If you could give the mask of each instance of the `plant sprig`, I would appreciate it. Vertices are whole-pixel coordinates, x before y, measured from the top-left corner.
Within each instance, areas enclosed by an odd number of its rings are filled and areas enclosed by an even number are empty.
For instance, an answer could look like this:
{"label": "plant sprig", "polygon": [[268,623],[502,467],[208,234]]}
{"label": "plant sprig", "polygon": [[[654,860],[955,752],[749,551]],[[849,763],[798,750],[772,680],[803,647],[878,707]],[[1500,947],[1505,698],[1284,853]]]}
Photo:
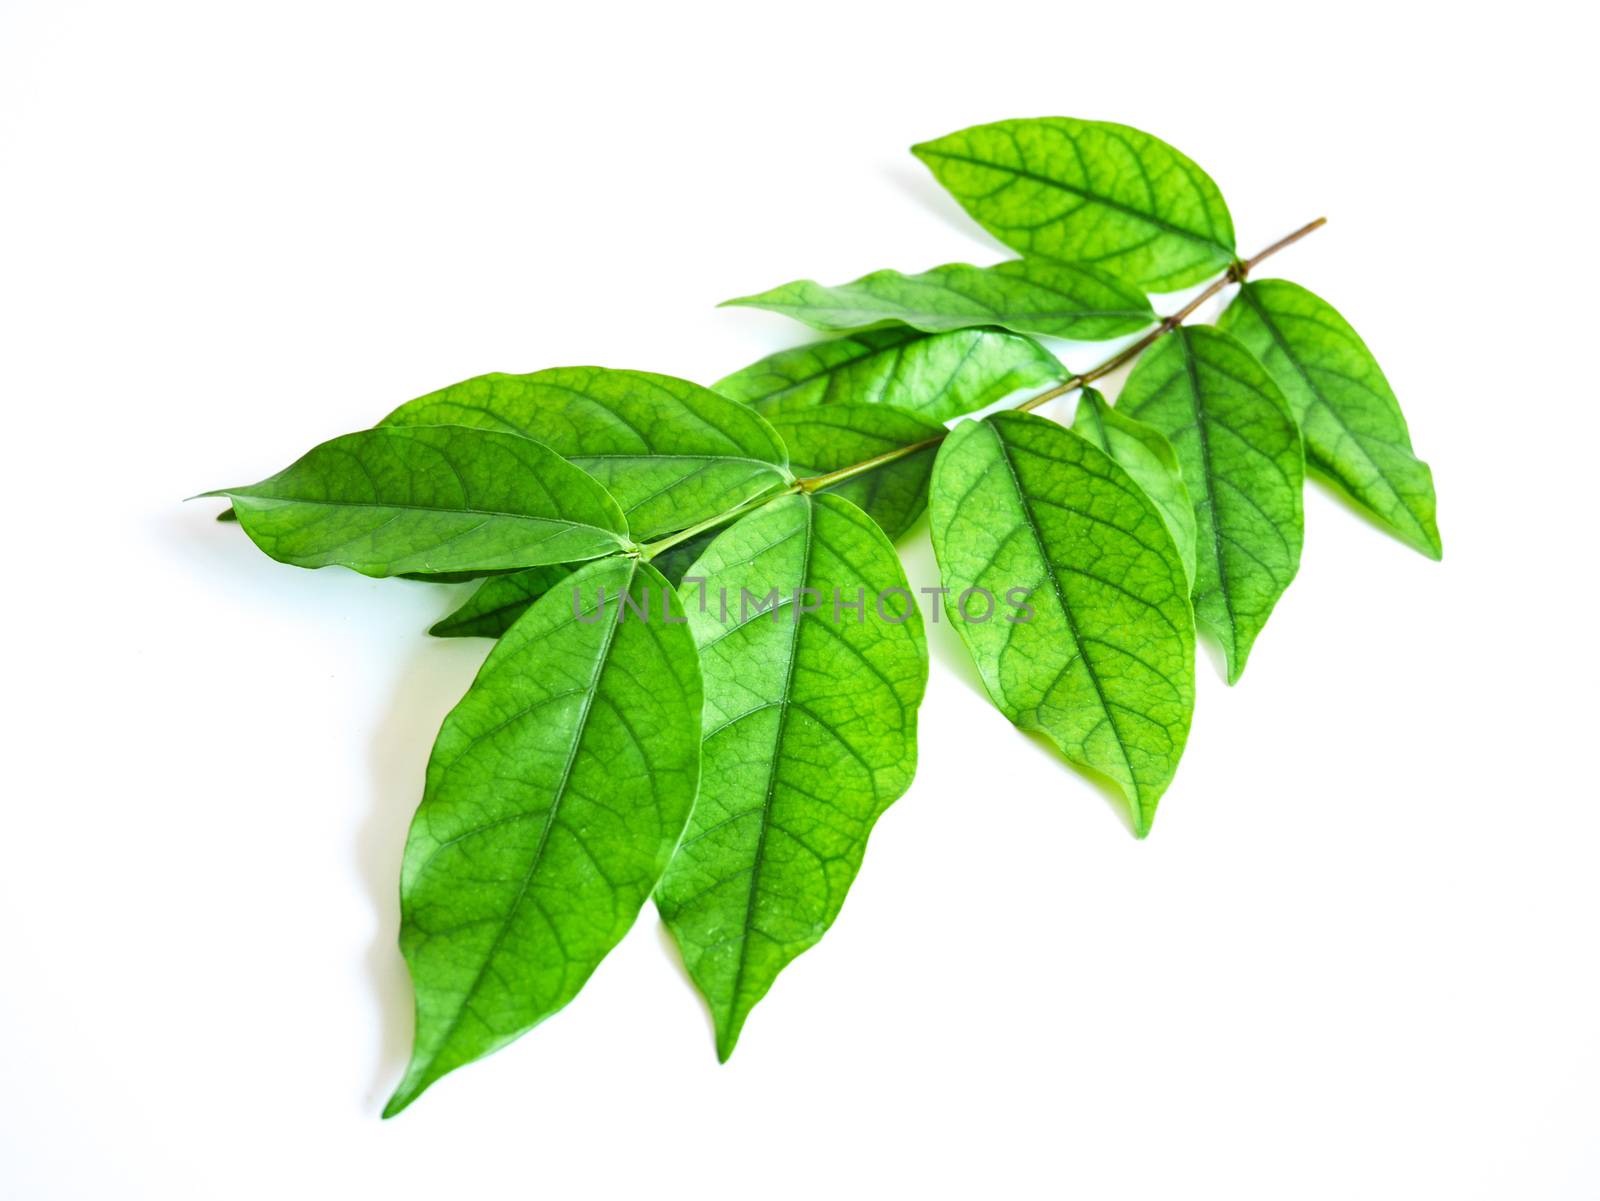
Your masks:
{"label": "plant sprig", "polygon": [[[839,336],[772,354],[707,388],[669,376],[592,367],[476,377],[399,406],[376,427],[330,441],[260,484],[219,490],[260,549],[286,563],[481,585],[433,634],[498,640],[435,744],[401,872],[402,946],[416,990],[417,1030],[412,1060],[384,1115],[398,1113],[443,1075],[506,1044],[567,1004],[653,896],[714,1019],[721,1059],[786,964],[820,939],[839,912],[878,816],[911,785],[928,658],[920,611],[892,546],[928,508],[945,612],[964,640],[997,708],[1124,792],[1134,834],[1145,837],[1179,766],[1193,716],[1196,630],[1221,646],[1233,684],[1300,563],[1306,467],[1430,558],[1441,554],[1430,471],[1414,454],[1398,402],[1360,336],[1327,302],[1289,281],[1253,279],[1254,268],[1324,224],[1320,217],[1242,260],[1222,192],[1192,160],[1149,134],[1109,123],[1046,117],[977,126],[913,148],[973,219],[1022,257],[988,266],[949,264],[918,273],[877,271],[832,288],[805,279],[732,302],[782,312]],[[1102,341],[1144,332],[1086,372],[1069,373],[1035,335]],[[1205,283],[1188,302],[1159,320],[1146,293]],[[1035,412],[1074,391],[1082,394],[1070,428]],[[1189,320],[1229,286],[1238,291],[1214,327]],[[1129,363],[1134,368],[1114,405],[1091,386]]]}

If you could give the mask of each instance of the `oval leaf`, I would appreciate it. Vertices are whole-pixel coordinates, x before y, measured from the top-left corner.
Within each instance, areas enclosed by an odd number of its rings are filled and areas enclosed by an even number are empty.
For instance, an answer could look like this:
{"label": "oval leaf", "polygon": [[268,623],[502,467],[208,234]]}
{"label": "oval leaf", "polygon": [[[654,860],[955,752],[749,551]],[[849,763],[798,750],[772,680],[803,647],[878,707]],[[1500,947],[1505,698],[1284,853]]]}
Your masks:
{"label": "oval leaf", "polygon": [[753,296],[729,300],[724,304],[769,309],[823,330],[852,330],[893,320],[931,333],[976,326],[997,326],[1020,333],[1045,335],[1085,341],[1104,340],[1139,331],[1156,319],[1145,295],[1102,273],[1076,265],[1029,258],[982,268],[962,263],[944,265],[914,276],[884,269],[843,285],[828,288],[810,280],[796,281]]}
{"label": "oval leaf", "polygon": [[[839,911],[877,817],[910,785],[915,765],[916,716],[928,672],[921,622],[893,547],[866,515],[839,497],[796,495],[775,501],[742,519],[716,540],[685,579],[685,599],[702,661],[706,698],[702,788],[688,830],[657,890],[657,905],[714,1017],[719,1058],[727,1060],[749,1013],[787,963],[819,940]],[[834,611],[834,600],[853,603],[864,593],[862,610]],[[875,600],[883,589],[901,589],[879,611]],[[750,611],[759,598],[773,600],[774,611]]]}
{"label": "oval leaf", "polygon": [[782,443],[758,413],[688,381],[652,373],[571,366],[522,375],[491,374],[464,381],[405,404],[385,418],[384,425],[460,425],[513,432],[541,442],[597,479],[620,503],[635,539],[644,540],[693,525],[789,482]]}
{"label": "oval leaf", "polygon": [[1227,266],[1235,254],[1232,219],[1216,185],[1193,161],[1157,138],[1124,125],[1058,117],[1011,120],[977,126],[911,148],[970,214],[994,236],[1017,252],[1100,267],[1140,287],[1162,292],[1195,284]]}
{"label": "oval leaf", "polygon": [[1330,305],[1302,287],[1281,279],[1246,283],[1219,321],[1219,327],[1240,340],[1267,368],[1287,398],[1304,438],[1307,461],[1411,546],[1434,559],[1441,558],[1442,546],[1436,520],[1436,500],[1430,468],[1413,454],[1408,429],[1397,400],[1373,355],[1350,324]]}
{"label": "oval leaf", "polygon": [[[1003,413],[957,426],[941,449],[934,472],[930,506],[933,541],[952,622],[959,628],[996,706],[1019,727],[1044,734],[1073,762],[1110,777],[1127,797],[1136,835],[1147,834],[1159,801],[1176,770],[1188,733],[1194,701],[1194,630],[1183,563],[1159,511],[1122,468],[1098,448],[1056,424],[1029,414]],[[980,594],[962,602],[969,589],[985,589],[1000,610],[986,623],[962,615],[986,608]],[[1032,615],[1010,608],[1023,590]]]}
{"label": "oval leaf", "polygon": [[1154,427],[1172,443],[1195,509],[1197,538],[1194,602],[1197,623],[1220,643],[1226,657],[1228,683],[1237,682],[1257,635],[1298,569],[1303,538],[1303,459],[1299,435],[1280,390],[1258,361],[1232,337],[1213,329],[1180,327],[1142,355],[1118,400],[1118,410]]}
{"label": "oval leaf", "polygon": [[[943,424],[880,404],[841,404],[777,413],[771,422],[786,442],[795,473],[803,477],[823,474],[859,464],[878,455],[939,439],[946,433]],[[897,539],[913,524],[926,505],[928,482],[937,448],[935,444],[821,490],[845,498],[871,516],[891,540]]]}
{"label": "oval leaf", "polygon": [[830,404],[884,404],[942,422],[989,406],[1017,391],[1057,383],[1070,375],[1051,353],[1030,338],[997,329],[975,328],[932,334],[901,326],[873,330],[777,352],[714,384],[719,393],[746,403],[771,418],[775,413]]}
{"label": "oval leaf", "polygon": [[1196,534],[1194,510],[1173,449],[1165,437],[1153,428],[1112,409],[1098,390],[1083,388],[1072,430],[1112,457],[1156,505],[1173,538],[1191,584],[1195,576]]}
{"label": "oval leaf", "polygon": [[[445,1073],[498,1049],[565,1005],[632,924],[680,838],[697,789],[702,697],[695,648],[676,596],[657,572],[630,557],[614,557],[581,569],[531,607],[493,649],[467,695],[445,720],[429,763],[424,798],[412,824],[403,862],[401,944],[416,990],[416,1034],[412,1060],[384,1115],[396,1114]],[[624,594],[640,604],[648,618],[619,601]]]}
{"label": "oval leaf", "polygon": [[628,526],[618,506],[599,484],[540,443],[512,434],[449,426],[375,429],[346,435],[318,446],[283,471],[258,484],[206,494],[229,497],[246,533],[266,554],[279,561],[312,568],[339,564],[370,576],[503,570],[594,558],[616,552],[628,543]]}

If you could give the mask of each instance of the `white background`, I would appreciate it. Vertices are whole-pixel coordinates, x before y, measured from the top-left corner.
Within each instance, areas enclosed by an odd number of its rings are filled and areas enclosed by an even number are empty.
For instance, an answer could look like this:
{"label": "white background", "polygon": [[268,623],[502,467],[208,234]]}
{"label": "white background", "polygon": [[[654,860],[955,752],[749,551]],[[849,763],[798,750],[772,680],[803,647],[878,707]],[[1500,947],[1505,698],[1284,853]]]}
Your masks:
{"label": "white background", "polygon": [[[0,379],[7,661],[0,918],[0,1197],[47,1198],[1065,1195],[1089,1198],[1591,1198],[1600,1196],[1594,482],[1592,40],[1565,5],[1517,4],[1499,24],[1463,5],[614,5],[5,3],[0,14]],[[269,475],[319,440],[369,424],[402,400],[479,372],[596,363],[712,380],[806,334],[778,317],[712,305],[802,275],[837,283],[872,269],[1003,258],[904,148],[980,120],[1060,113],[1125,121],[1172,140],[1220,181],[1247,254],[1317,214],[1331,224],[1270,265],[1338,304],[1381,357],[1437,477],[1446,559],[1430,564],[1313,489],[1303,567],[1232,691],[1204,661],[1190,750],[1148,842],[1136,843],[1104,796],[990,709],[946,624],[935,629],[918,782],[882,821],[840,921],[758,1007],[729,1066],[716,1065],[706,1016],[649,910],[575,1003],[515,1046],[444,1081],[393,1123],[377,1119],[410,1040],[410,987],[395,947],[397,866],[432,736],[488,646],[422,635],[465,591],[277,566],[187,494]],[[935,580],[921,532],[906,550],[916,584]]]}

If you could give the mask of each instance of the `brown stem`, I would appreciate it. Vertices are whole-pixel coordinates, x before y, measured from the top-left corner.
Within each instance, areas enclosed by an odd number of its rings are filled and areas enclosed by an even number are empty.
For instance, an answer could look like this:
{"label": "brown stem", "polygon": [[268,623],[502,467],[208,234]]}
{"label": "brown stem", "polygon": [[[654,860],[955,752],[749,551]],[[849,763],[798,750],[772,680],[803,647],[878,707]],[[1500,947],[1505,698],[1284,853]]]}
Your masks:
{"label": "brown stem", "polygon": [[[1273,243],[1249,259],[1236,261],[1229,269],[1178,310],[1161,321],[1153,330],[1100,364],[1015,405],[1015,411],[1029,412],[1052,400],[1104,377],[1135,358],[1157,340],[1180,325],[1206,302],[1231,283],[1243,281],[1249,272],[1266,259],[1303,238],[1327,222],[1320,217]],[[798,480],[796,489],[803,492],[815,492],[940,444],[946,435],[939,434],[910,445],[899,447],[838,470]]]}

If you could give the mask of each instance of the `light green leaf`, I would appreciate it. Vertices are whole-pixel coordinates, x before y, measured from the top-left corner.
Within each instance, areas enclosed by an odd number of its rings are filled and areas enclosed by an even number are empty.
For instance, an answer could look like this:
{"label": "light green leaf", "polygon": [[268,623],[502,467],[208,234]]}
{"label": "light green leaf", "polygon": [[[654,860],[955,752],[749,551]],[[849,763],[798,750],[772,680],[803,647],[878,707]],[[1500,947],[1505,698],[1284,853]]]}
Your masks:
{"label": "light green leaf", "polygon": [[1123,125],[1060,117],[1011,120],[976,126],[911,148],[976,221],[1002,242],[1020,253],[1100,267],[1142,288],[1165,292],[1194,284],[1220,271],[1234,258],[1235,242],[1230,214],[1216,185],[1193,161],[1157,138]]}
{"label": "light green leaf", "polygon": [[[476,637],[499,638],[536,601],[571,575],[569,566],[546,566],[485,578],[477,590],[454,612],[430,628],[429,634],[440,637]],[[651,565],[674,586],[678,585],[686,571],[729,522],[708,530],[662,551],[651,561]]]}
{"label": "light green leaf", "polygon": [[779,312],[823,330],[853,330],[893,321],[933,333],[977,326],[997,326],[1017,332],[1089,341],[1111,339],[1152,325],[1156,318],[1145,295],[1113,278],[1079,265],[1026,258],[983,268],[957,262],[914,275],[883,269],[844,285],[826,287],[810,280],[795,281],[760,294],[726,301],[726,305],[757,307]]}
{"label": "light green leaf", "polygon": [[1160,432],[1111,408],[1099,392],[1091,388],[1083,388],[1072,430],[1112,457],[1156,505],[1173,538],[1191,584],[1194,578],[1196,563],[1196,527],[1193,507],[1172,446]]}
{"label": "light green leaf", "polygon": [[[1123,469],[1089,441],[1032,414],[998,413],[980,422],[963,422],[953,430],[937,458],[930,502],[932,534],[951,620],[961,632],[996,706],[1019,727],[1044,734],[1073,762],[1111,778],[1128,799],[1136,835],[1148,833],[1159,800],[1175,773],[1187,737],[1194,703],[1194,632],[1185,568],[1159,511]],[[994,598],[994,614],[989,621],[972,620],[987,608],[983,592]]]}
{"label": "light green leaf", "polygon": [[[836,496],[791,495],[744,517],[716,540],[685,579],[685,601],[701,656],[706,698],[702,786],[689,827],[657,891],[657,905],[714,1017],[719,1058],[727,1060],[749,1013],[788,962],[818,941],[838,914],[876,818],[909,786],[914,772],[916,715],[926,681],[927,661],[920,618],[893,547],[865,514]],[[753,604],[775,591],[776,611],[753,613]],[[860,621],[853,610],[834,611],[834,599],[851,604],[864,598]],[[888,597],[880,613],[876,600],[883,589],[907,590]]]}
{"label": "light green leaf", "polygon": [[733,374],[714,385],[716,391],[750,405],[769,417],[781,412],[830,404],[881,403],[942,422],[989,406],[1022,389],[1041,388],[1066,379],[1070,374],[1047,350],[1029,338],[1002,330],[979,328],[929,334],[903,326],[871,330],[778,352]]}
{"label": "light green leaf", "polygon": [[1405,418],[1380,366],[1357,333],[1332,306],[1298,285],[1282,280],[1248,282],[1220,318],[1219,327],[1236,337],[1265,365],[1287,398],[1304,438],[1307,461],[1411,546],[1437,560],[1443,549],[1436,521],[1436,501],[1430,468],[1413,454]]}
{"label": "light green leaf", "polygon": [[1217,640],[1225,653],[1230,685],[1238,680],[1257,635],[1298,569],[1303,537],[1303,460],[1300,438],[1283,395],[1261,364],[1232,337],[1213,329],[1180,327],[1142,355],[1118,400],[1118,410],[1156,428],[1172,443],[1196,511],[1197,553],[1194,596],[1196,623]]}
{"label": "light green leaf", "polygon": [[493,374],[470,379],[405,404],[385,418],[384,425],[462,425],[513,432],[541,442],[597,479],[620,503],[635,538],[644,541],[697,523],[789,482],[782,443],[758,413],[690,382],[654,373],[571,366],[522,375]]}
{"label": "light green leaf", "polygon": [[435,637],[477,637],[500,638],[532,604],[570,576],[570,569],[558,564],[487,578],[458,609],[431,627],[428,632]]}
{"label": "light green leaf", "polygon": [[370,576],[503,570],[589,559],[616,552],[628,544],[628,527],[618,506],[598,483],[541,444],[513,434],[450,426],[421,426],[412,428],[382,428],[345,435],[318,446],[283,471],[258,484],[206,494],[230,497],[246,534],[271,558],[303,567],[342,565]]}
{"label": "light green leaf", "polygon": [[[803,478],[817,476],[859,464],[881,454],[941,438],[946,430],[941,423],[883,405],[867,404],[839,404],[774,413],[772,423],[787,444],[794,471]],[[937,448],[936,444],[821,490],[845,498],[871,516],[891,540],[898,539],[918,518],[926,505],[928,482]]]}
{"label": "light green leaf", "polygon": [[[402,947],[416,991],[416,1036],[411,1062],[384,1115],[392,1117],[447,1072],[495,1051],[564,1006],[633,923],[682,834],[698,782],[702,694],[694,644],[677,597],[655,570],[631,557],[613,557],[580,569],[530,608],[494,647],[472,687],[444,722],[429,762],[424,798],[412,824],[402,865]],[[645,620],[620,600],[625,594],[649,613]]]}

